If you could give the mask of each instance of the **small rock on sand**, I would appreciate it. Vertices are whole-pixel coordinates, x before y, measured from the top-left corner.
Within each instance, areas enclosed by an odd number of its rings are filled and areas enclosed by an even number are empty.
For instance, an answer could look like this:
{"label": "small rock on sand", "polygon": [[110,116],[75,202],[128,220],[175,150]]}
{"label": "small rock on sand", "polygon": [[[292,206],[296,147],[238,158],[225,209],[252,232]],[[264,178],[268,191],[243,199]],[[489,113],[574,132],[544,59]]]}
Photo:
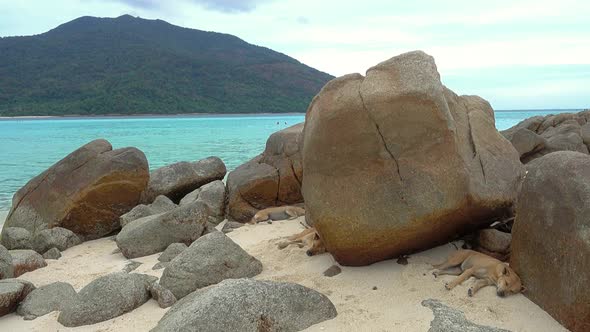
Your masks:
{"label": "small rock on sand", "polygon": [[323,273],[324,276],[331,277],[335,276],[341,273],[341,268],[337,265],[333,265],[326,270]]}

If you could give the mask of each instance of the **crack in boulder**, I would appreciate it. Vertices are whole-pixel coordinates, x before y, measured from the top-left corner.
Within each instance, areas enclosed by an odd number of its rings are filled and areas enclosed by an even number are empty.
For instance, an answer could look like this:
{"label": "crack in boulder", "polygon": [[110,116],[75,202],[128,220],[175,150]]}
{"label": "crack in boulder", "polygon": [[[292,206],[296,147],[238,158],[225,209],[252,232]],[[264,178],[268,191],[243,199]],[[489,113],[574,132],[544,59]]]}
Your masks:
{"label": "crack in boulder", "polygon": [[396,166],[397,174],[401,182],[403,182],[403,179],[401,175],[400,168],[399,164],[397,159],[389,148],[377,122],[374,120],[370,112],[366,106],[364,99],[360,90],[360,83],[359,85],[359,89],[358,94],[360,98],[363,108],[366,113],[368,117],[375,126],[377,133],[379,136],[382,142],[385,149],[391,158],[394,162]]}

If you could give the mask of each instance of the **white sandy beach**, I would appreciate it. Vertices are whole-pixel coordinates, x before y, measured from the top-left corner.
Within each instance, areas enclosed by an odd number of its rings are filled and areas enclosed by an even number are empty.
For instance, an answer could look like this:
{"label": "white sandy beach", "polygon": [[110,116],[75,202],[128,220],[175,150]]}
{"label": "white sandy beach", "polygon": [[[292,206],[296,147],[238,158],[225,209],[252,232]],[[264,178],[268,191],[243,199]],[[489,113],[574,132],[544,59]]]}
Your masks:
{"label": "white sandy beach", "polygon": [[[463,311],[468,320],[478,324],[518,331],[567,331],[536,305],[521,295],[499,298],[492,287],[484,288],[472,298],[466,296],[471,280],[451,291],[444,290],[444,282],[455,277],[445,275],[436,280],[430,273],[430,264],[440,262],[455,248],[450,244],[413,255],[408,259],[409,265],[400,265],[394,260],[385,261],[365,267],[342,267],[342,273],[331,278],[323,276],[322,272],[335,263],[329,254],[312,257],[306,256],[304,249],[293,246],[283,250],[277,250],[276,245],[280,238],[299,232],[303,228],[297,220],[255,225],[247,225],[227,235],[263,263],[264,269],[257,279],[295,282],[317,290],[327,295],[336,306],[339,315],[334,319],[313,326],[305,331],[427,331],[434,316],[431,310],[420,304],[425,299],[437,299],[447,306]],[[120,254],[110,254],[117,246],[112,239],[105,238],[85,243],[66,250],[60,260],[48,260],[48,266],[21,276],[39,286],[57,281],[70,282],[77,291],[97,277],[121,270],[128,261]],[[111,320],[93,325],[75,328],[66,328],[57,323],[57,311],[32,321],[24,321],[22,317],[12,314],[0,318],[0,331],[146,331],[155,326],[167,309],[160,309],[154,300],[150,300],[145,304],[131,312]],[[160,276],[163,270],[153,271],[152,267],[157,261],[158,254],[134,260],[144,263],[135,271]]]}

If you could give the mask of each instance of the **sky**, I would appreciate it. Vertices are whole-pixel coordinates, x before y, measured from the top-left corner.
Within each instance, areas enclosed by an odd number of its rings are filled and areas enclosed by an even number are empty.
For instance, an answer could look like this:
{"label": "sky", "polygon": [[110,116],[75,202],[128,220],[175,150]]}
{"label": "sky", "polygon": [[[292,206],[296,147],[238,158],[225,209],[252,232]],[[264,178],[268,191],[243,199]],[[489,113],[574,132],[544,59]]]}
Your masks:
{"label": "sky", "polygon": [[459,94],[477,94],[488,100],[495,109],[571,109],[590,108],[590,0],[496,0],[492,1],[462,0],[367,0],[363,1],[341,0],[178,0],[174,1],[140,0],[76,0],[28,1],[0,0],[0,36],[31,35],[45,32],[61,24],[81,16],[115,17],[125,14],[151,19],[161,19],[183,27],[233,34],[250,43],[267,47],[286,54],[310,66],[336,76],[357,72],[364,73],[369,67],[404,52],[420,49],[434,56],[444,84]]}

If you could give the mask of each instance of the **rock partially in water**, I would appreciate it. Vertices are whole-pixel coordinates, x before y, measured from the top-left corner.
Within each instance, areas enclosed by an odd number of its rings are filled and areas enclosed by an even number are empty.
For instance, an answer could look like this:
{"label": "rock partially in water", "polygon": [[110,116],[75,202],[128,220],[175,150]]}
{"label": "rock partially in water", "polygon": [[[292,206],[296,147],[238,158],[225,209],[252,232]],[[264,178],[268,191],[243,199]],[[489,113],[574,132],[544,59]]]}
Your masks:
{"label": "rock partially in water", "polygon": [[99,139],[85,145],[70,154],[30,181],[16,193],[13,199],[14,203],[5,223],[5,227],[21,227],[27,229],[34,238],[38,232],[48,228],[62,227],[70,230],[86,240],[99,238],[119,229],[119,216],[125,213],[138,204],[140,196],[146,187],[149,178],[148,163],[144,153],[135,148],[126,148],[114,150],[108,141]]}
{"label": "rock partially in water", "polygon": [[514,126],[501,132],[514,146],[520,156],[521,161],[525,164],[552,152],[561,151],[572,151],[589,154],[590,136],[590,110],[585,110],[578,113],[564,113],[547,115],[546,117],[537,116],[526,119]]}

